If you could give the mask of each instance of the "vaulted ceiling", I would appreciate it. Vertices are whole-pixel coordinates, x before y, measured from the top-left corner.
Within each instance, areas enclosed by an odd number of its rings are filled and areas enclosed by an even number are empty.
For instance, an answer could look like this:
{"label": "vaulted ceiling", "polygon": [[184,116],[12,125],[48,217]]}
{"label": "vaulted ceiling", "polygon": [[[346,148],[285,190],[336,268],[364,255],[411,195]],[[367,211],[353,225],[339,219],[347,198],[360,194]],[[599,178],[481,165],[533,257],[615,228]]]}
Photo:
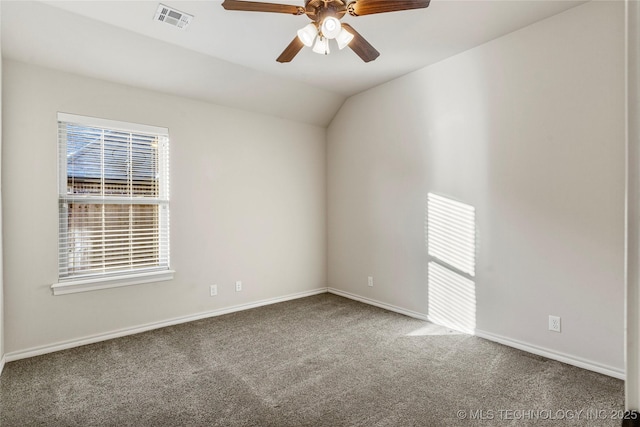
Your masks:
{"label": "vaulted ceiling", "polygon": [[[310,21],[304,16],[270,13],[227,11],[221,7],[221,0],[199,1],[161,0],[162,3],[195,16],[193,21],[185,31],[153,20],[159,1],[4,1],[2,5],[2,52],[4,57],[129,85],[180,95],[320,126],[327,126],[344,101],[349,96],[459,53],[580,4],[585,1],[537,0],[432,0],[429,8],[357,17],[345,16],[343,20],[358,30],[382,54],[374,62],[364,63],[349,49],[332,49],[330,56],[318,55],[305,47],[291,63],[283,64],[274,61],[295,35],[297,30]],[[302,5],[305,1],[271,0],[280,3]]]}

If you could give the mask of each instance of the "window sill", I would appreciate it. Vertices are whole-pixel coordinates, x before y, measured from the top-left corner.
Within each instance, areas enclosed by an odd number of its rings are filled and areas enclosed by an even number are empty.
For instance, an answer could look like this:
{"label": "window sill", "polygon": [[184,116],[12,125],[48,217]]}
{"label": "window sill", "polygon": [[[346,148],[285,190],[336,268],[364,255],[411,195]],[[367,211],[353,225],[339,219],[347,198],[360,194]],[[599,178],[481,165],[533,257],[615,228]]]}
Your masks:
{"label": "window sill", "polygon": [[85,279],[65,282],[56,283],[51,286],[54,295],[60,295],[83,292],[120,287],[155,282],[165,281],[173,279],[175,271],[170,270],[159,271],[140,273],[117,277],[109,277]]}

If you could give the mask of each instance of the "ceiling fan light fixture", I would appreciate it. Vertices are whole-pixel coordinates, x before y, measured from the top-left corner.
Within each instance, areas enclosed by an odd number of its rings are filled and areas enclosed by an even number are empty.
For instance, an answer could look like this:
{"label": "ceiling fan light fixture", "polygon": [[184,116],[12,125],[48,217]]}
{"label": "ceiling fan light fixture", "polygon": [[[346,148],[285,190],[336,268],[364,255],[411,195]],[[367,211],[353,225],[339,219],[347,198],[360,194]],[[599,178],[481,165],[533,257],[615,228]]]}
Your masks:
{"label": "ceiling fan light fixture", "polygon": [[327,16],[323,21],[321,27],[322,34],[325,38],[330,39],[334,39],[340,34],[341,30],[341,25],[340,20],[332,16]]}
{"label": "ceiling fan light fixture", "polygon": [[318,33],[317,27],[312,23],[311,23],[297,31],[298,37],[303,44],[308,47],[311,47]]}
{"label": "ceiling fan light fixture", "polygon": [[353,40],[354,36],[354,35],[347,31],[346,29],[342,28],[339,34],[336,38],[336,41],[340,50],[341,50],[349,45],[349,43]]}
{"label": "ceiling fan light fixture", "polygon": [[329,46],[329,41],[326,37],[319,36],[316,40],[315,44],[313,48],[313,52],[320,54],[328,55],[330,53]]}
{"label": "ceiling fan light fixture", "polygon": [[301,51],[303,46],[312,46],[313,51],[325,55],[329,53],[329,39],[338,39],[338,47],[342,49],[347,46],[366,63],[370,62],[379,57],[380,53],[361,35],[348,23],[341,24],[340,19],[344,17],[347,13],[353,17],[367,15],[427,8],[432,0],[304,0],[304,6],[297,6],[289,4],[269,3],[264,1],[248,0],[222,0],[221,6],[226,10],[253,12],[265,12],[298,15],[305,15],[313,21],[313,26],[308,25],[297,32],[297,35],[275,61],[282,63],[288,63]]}

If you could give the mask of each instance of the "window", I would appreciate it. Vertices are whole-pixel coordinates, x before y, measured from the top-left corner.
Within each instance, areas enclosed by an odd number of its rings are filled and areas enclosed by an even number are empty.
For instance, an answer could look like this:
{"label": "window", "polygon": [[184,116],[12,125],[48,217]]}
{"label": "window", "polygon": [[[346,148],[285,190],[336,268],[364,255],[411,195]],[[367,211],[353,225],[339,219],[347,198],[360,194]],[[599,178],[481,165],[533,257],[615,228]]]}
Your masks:
{"label": "window", "polygon": [[58,246],[59,272],[58,282],[52,286],[54,295],[171,279],[172,275],[169,265],[169,143],[168,129],[59,113],[58,118],[59,164],[59,242]]}

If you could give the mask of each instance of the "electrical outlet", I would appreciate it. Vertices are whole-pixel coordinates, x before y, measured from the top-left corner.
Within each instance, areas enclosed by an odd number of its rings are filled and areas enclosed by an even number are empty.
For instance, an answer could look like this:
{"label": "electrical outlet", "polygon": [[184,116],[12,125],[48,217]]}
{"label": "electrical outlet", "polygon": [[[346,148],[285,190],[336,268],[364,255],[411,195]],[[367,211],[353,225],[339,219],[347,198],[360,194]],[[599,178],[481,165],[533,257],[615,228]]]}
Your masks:
{"label": "electrical outlet", "polygon": [[557,332],[561,332],[561,319],[559,316],[555,316],[549,315],[549,325],[548,329],[551,331]]}
{"label": "electrical outlet", "polygon": [[236,292],[238,292],[242,291],[242,282],[240,281],[236,281],[235,286]]}
{"label": "electrical outlet", "polygon": [[368,278],[368,282],[367,282],[369,287],[373,287],[373,277],[369,276]]}
{"label": "electrical outlet", "polygon": [[210,288],[210,296],[212,296],[212,297],[217,295],[217,285],[211,285]]}

